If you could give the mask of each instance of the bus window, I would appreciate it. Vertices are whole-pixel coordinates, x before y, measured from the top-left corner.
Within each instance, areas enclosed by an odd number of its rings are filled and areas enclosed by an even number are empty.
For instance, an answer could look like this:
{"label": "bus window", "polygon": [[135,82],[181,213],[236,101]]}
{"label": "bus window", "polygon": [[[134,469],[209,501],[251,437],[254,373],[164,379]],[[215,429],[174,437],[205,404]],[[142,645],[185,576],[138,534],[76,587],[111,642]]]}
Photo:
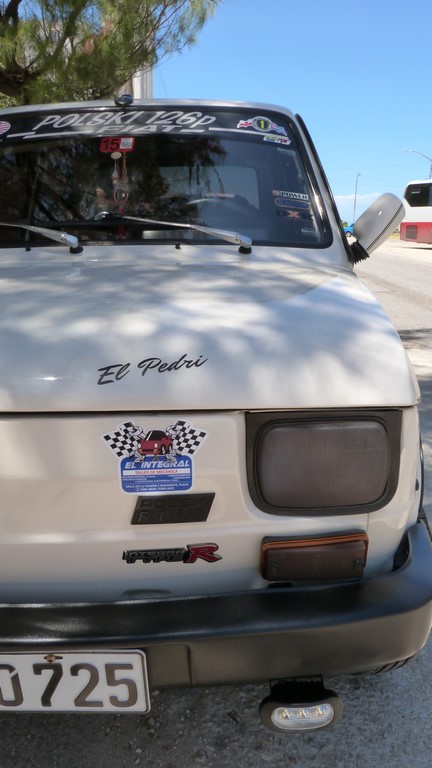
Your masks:
{"label": "bus window", "polygon": [[408,204],[412,207],[428,206],[432,205],[432,184],[424,183],[422,184],[412,184],[407,186],[405,194],[405,198]]}

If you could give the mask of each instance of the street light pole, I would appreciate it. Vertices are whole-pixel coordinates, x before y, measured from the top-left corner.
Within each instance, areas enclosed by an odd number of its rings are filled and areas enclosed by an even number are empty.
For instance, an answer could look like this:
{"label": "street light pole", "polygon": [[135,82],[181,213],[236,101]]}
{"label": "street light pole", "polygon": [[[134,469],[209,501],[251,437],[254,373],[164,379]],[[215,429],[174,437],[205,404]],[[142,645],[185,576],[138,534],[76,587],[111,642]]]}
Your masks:
{"label": "street light pole", "polygon": [[355,192],[354,195],[354,199],[353,218],[353,222],[355,222],[356,212],[357,195],[358,183],[358,179],[362,172],[356,171],[355,191]]}
{"label": "street light pole", "polygon": [[404,151],[417,154],[423,157],[429,161],[430,163],[429,179],[432,179],[432,158],[422,153],[412,149],[404,149]]}

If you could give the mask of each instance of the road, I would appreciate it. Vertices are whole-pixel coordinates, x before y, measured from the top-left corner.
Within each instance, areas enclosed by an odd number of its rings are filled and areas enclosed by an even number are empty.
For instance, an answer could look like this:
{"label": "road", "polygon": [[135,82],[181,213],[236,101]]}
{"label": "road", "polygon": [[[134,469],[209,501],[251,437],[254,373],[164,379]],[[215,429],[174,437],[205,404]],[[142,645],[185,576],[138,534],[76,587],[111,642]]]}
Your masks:
{"label": "road", "polygon": [[413,245],[390,238],[370,259],[357,265],[356,271],[374,293],[391,319],[403,341],[419,381],[422,397],[420,413],[425,458],[427,467],[425,489],[425,505],[429,518],[432,519],[432,246],[417,244]]}
{"label": "road", "polygon": [[[168,691],[153,695],[153,708],[149,716],[51,715],[0,716],[0,768],[132,768],[136,767],[171,768],[182,766],[216,768],[260,768],[277,765],[317,768],[373,768],[390,764],[394,768],[430,768],[432,749],[431,715],[432,709],[432,639],[415,660],[400,670],[382,676],[326,680],[328,685],[338,691],[344,701],[344,716],[334,729],[292,738],[274,734],[261,725],[258,716],[258,704],[268,691],[266,686],[256,686]],[[431,520],[432,512],[432,247],[411,247],[390,239],[368,261],[358,265],[357,272],[377,296],[399,330],[418,376],[423,397],[421,416],[427,466],[425,503]]]}

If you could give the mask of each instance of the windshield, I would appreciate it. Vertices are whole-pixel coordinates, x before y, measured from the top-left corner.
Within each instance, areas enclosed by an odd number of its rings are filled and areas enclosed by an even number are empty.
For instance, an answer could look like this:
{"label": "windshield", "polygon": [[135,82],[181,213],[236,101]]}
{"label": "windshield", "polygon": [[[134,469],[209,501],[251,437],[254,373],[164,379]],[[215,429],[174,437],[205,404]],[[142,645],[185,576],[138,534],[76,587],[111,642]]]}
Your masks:
{"label": "windshield", "polygon": [[[288,121],[281,115],[259,116],[213,110],[211,114],[176,112],[166,113],[140,109],[118,114],[114,111],[73,112],[69,109],[54,115],[35,112],[20,116],[17,125],[13,124],[1,138],[0,157],[0,219],[4,222],[65,229],[84,242],[120,240],[161,241],[195,240],[204,243],[214,242],[214,237],[206,233],[163,226],[163,222],[190,224],[239,232],[251,238],[255,244],[276,244],[308,247],[326,245],[325,223],[316,205],[310,174],[303,161]],[[0,229],[0,247],[41,239],[37,234],[15,228]],[[123,215],[153,219],[154,223],[122,220]]]}

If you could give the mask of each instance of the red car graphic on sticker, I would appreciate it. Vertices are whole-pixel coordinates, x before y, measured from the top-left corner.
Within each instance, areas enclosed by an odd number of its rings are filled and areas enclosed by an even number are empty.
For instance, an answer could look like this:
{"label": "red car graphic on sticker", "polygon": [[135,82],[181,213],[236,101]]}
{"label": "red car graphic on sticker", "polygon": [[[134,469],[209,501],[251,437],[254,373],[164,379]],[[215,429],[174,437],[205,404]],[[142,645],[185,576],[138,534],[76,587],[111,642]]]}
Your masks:
{"label": "red car graphic on sticker", "polygon": [[164,455],[171,451],[173,447],[173,439],[162,430],[150,430],[144,438],[139,441],[138,453],[141,455]]}

